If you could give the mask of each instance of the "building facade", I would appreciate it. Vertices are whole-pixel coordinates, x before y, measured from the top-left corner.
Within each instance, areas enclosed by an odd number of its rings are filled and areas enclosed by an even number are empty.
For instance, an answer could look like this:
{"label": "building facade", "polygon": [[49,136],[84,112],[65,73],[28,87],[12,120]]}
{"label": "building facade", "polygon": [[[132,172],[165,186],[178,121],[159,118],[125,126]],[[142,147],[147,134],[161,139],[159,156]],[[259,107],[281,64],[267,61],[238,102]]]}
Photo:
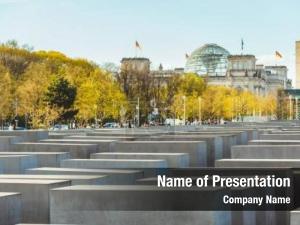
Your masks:
{"label": "building facade", "polygon": [[300,89],[300,41],[296,41],[296,50],[295,48],[296,52],[296,89]]}
{"label": "building facade", "polygon": [[286,66],[272,66],[256,65],[256,57],[253,55],[232,55],[225,49],[215,44],[207,44],[202,47],[195,50],[187,60],[185,71],[188,72],[193,72],[199,74],[199,76],[206,76],[208,84],[225,86],[250,91],[259,95],[265,95],[269,93],[273,93],[275,94],[278,89],[291,88],[291,80],[287,79],[287,73],[288,71]]}
{"label": "building facade", "polygon": [[225,49],[215,44],[207,44],[192,52],[192,54],[188,57],[185,68],[177,68],[173,70],[164,70],[162,65],[160,65],[158,70],[150,70],[150,60],[145,58],[124,58],[121,62],[121,71],[127,68],[146,71],[151,76],[155,78],[155,81],[161,84],[172,76],[189,72],[195,73],[205,78],[208,84],[225,86],[250,91],[258,95],[264,96],[269,93],[276,93],[278,89],[291,89],[291,80],[287,79],[287,74],[288,70],[286,66],[272,66],[256,65],[256,57],[253,55],[232,55]]}

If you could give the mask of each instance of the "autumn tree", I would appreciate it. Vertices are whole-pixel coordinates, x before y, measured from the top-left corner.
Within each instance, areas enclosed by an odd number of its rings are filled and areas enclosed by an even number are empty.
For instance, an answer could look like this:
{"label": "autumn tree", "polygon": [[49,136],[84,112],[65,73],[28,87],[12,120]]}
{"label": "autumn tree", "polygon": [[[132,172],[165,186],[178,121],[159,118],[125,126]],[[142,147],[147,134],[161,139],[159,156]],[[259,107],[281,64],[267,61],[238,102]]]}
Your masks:
{"label": "autumn tree", "polygon": [[[175,90],[171,90],[175,92],[171,106],[171,111],[175,114],[176,114],[178,118],[183,118],[184,110],[186,115],[186,119],[190,120],[190,121],[194,120],[199,117],[199,107],[201,111],[201,107],[199,104],[199,99],[206,88],[206,85],[204,81],[199,75],[191,73],[185,73],[187,74],[182,74],[177,82],[177,86]],[[185,110],[184,107],[184,102],[185,104]]]}
{"label": "autumn tree", "polygon": [[2,121],[8,118],[11,114],[13,110],[12,111],[13,103],[13,80],[10,73],[9,72],[1,63],[0,66],[0,81],[1,79],[0,88],[0,94],[1,92],[0,99],[0,113],[1,119]]}
{"label": "autumn tree", "polygon": [[30,125],[34,128],[42,127],[44,124],[44,120],[45,114],[47,110],[44,100],[44,94],[46,91],[50,82],[53,78],[52,72],[47,63],[31,63],[26,70],[22,77],[18,82],[16,92],[18,103],[18,113],[25,116],[29,118]]}
{"label": "autumn tree", "polygon": [[97,69],[92,72],[89,76],[82,80],[81,84],[78,89],[78,92],[75,104],[76,108],[80,109],[77,116],[78,119],[86,122],[92,119],[93,120],[98,119],[101,123],[105,118],[109,118],[113,120],[121,120],[121,111],[127,111],[128,107],[128,103],[125,94],[121,91],[119,86],[113,78],[112,75],[101,70]]}
{"label": "autumn tree", "polygon": [[62,77],[59,76],[51,82],[47,89],[47,90],[44,95],[44,102],[46,102],[46,105],[50,107],[52,109],[56,109],[56,111],[60,112],[58,118],[56,119],[60,122],[67,122],[74,118],[74,117],[78,112],[79,111],[73,108],[77,92],[77,88],[76,87],[71,85],[67,80]]}

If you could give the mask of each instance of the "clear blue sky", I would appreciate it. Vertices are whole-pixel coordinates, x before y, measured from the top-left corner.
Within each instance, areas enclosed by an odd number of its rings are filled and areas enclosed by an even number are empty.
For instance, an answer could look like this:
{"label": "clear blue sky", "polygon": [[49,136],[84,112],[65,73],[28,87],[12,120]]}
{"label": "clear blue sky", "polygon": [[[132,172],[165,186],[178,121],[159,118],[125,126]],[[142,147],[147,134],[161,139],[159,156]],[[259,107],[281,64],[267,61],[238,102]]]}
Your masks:
{"label": "clear blue sky", "polygon": [[135,56],[134,43],[137,39],[143,48],[142,56],[149,57],[155,68],[160,62],[167,67],[182,67],[185,63],[185,54],[206,43],[216,43],[223,46],[233,54],[239,54],[241,38],[245,40],[245,53],[255,54],[259,61],[268,64],[274,63],[274,51],[279,50],[285,58],[277,64],[286,64],[290,71],[289,77],[294,77],[295,40],[300,39],[300,0],[275,1],[271,0],[162,0],[12,0],[0,0],[0,41],[4,42],[9,39],[15,39],[21,44],[27,43],[37,50],[41,49],[61,51],[70,56],[88,58],[98,63],[109,62],[119,63],[122,57]]}

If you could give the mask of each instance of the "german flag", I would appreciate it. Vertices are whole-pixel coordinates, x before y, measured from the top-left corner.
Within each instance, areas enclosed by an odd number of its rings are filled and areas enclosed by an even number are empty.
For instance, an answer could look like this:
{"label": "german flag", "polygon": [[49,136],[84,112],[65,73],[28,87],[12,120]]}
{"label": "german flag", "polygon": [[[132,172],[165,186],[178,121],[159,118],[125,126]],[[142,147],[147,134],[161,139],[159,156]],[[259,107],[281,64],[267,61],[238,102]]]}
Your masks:
{"label": "german flag", "polygon": [[141,50],[141,47],[138,41],[135,41],[135,47]]}
{"label": "german flag", "polygon": [[279,51],[275,51],[275,54],[276,58],[280,59],[284,57],[282,55]]}

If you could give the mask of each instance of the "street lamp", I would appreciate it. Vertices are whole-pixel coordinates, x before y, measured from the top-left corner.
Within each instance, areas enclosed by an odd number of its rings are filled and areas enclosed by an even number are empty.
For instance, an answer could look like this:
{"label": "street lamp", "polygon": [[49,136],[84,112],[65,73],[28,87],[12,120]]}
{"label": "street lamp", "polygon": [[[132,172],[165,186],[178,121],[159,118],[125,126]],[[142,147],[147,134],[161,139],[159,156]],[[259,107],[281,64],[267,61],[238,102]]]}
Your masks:
{"label": "street lamp", "polygon": [[95,124],[95,128],[99,127],[98,126],[97,113],[97,106],[95,103],[93,106],[94,110],[94,114]]}
{"label": "street lamp", "polygon": [[183,121],[184,119],[184,125],[186,125],[186,96],[182,96],[183,100],[184,112]]}
{"label": "street lamp", "polygon": [[198,97],[198,110],[199,116],[198,114],[199,118],[198,117],[199,121],[200,126],[202,123],[202,119],[201,108],[201,104],[202,100],[201,97]]}
{"label": "street lamp", "polygon": [[294,119],[293,118],[292,113],[292,107],[293,109],[292,102],[292,95],[289,95],[289,107],[290,105],[289,109],[290,113],[289,112],[290,116],[290,120]]}
{"label": "street lamp", "polygon": [[16,96],[15,100],[14,104],[15,102],[15,127],[18,127],[18,117],[17,119],[18,111],[18,99]]}
{"label": "street lamp", "polygon": [[140,100],[138,96],[137,101],[136,109],[137,111],[137,127],[141,126],[140,125]]}

